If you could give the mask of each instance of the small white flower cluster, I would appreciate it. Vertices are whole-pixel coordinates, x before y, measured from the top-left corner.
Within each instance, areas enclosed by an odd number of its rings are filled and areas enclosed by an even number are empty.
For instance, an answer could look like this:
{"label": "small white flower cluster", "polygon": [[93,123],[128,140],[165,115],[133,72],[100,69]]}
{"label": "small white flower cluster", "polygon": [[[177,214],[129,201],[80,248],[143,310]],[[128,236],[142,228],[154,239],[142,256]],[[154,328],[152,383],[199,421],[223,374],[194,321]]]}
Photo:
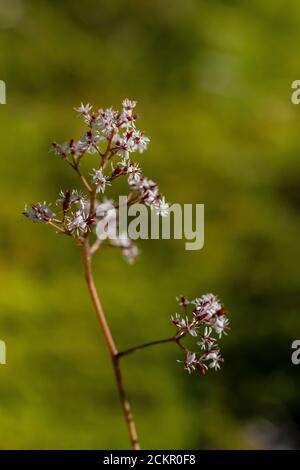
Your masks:
{"label": "small white flower cluster", "polygon": [[81,209],[84,209],[87,203],[87,199],[86,198],[82,193],[81,191],[76,190],[68,191],[70,190],[64,191],[61,190],[58,197],[56,201],[56,205],[58,206],[62,206],[64,212],[67,212],[71,206],[71,205],[76,204],[78,204]]}
{"label": "small white flower cluster", "polygon": [[104,141],[109,142],[111,154],[129,158],[130,153],[136,152],[143,153],[147,148],[150,139],[144,135],[145,134],[134,126],[138,116],[132,112],[137,103],[126,98],[122,103],[122,112],[118,111],[112,108],[104,109],[100,108],[97,112],[92,112],[93,107],[89,104],[86,105],[82,104],[77,108],[73,108],[82,116],[85,123],[88,127],[88,129],[77,142],[72,139],[69,143],[65,142],[61,144],[54,142],[52,146],[54,153],[66,159],[70,156],[75,159],[81,158],[84,153],[89,153],[93,154],[101,150],[97,147]]}
{"label": "small white flower cluster", "polygon": [[[100,108],[97,112],[92,112],[92,107],[90,104],[84,105],[82,104],[74,110],[83,116],[84,122],[88,125],[90,134],[88,138],[92,140],[93,145],[88,151],[94,152],[96,143],[106,139],[112,143],[112,150],[113,154],[129,158],[129,154],[137,151],[141,153],[145,151],[150,140],[142,131],[136,129],[135,124],[138,117],[133,111],[138,102],[127,99],[122,101],[122,110],[121,112],[112,108],[104,109]],[[85,143],[86,136],[80,141]]]}
{"label": "small white flower cluster", "polygon": [[[146,205],[162,216],[168,216],[169,206],[160,192],[157,184],[144,176],[138,163],[132,161],[132,153],[137,152],[142,153],[146,150],[150,140],[142,131],[136,128],[137,114],[135,114],[136,101],[124,99],[122,103],[121,112],[111,107],[94,111],[91,104],[82,104],[74,110],[79,113],[87,127],[86,131],[78,141],[72,139],[68,142],[58,143],[54,142],[52,146],[54,153],[60,156],[75,170],[88,194],[88,198],[84,197],[81,193],[75,190],[69,191],[61,191],[57,200],[57,204],[61,210],[61,217],[56,219],[52,224],[58,231],[77,238],[82,242],[94,228],[97,235],[97,224],[101,218],[99,211],[104,211],[102,217],[106,217],[108,212],[116,217],[117,205],[113,202],[111,207],[107,208],[108,203],[101,198],[112,184],[115,179],[123,175],[127,177],[129,192],[127,196],[128,205],[138,202]],[[127,237],[108,233],[106,237],[108,244],[120,248],[125,258],[131,263],[137,257],[138,250],[132,241]],[[25,208],[24,214],[29,218],[40,221],[48,222],[54,215],[45,203],[33,205],[29,210]],[[81,173],[81,162],[86,153],[98,155],[99,161],[91,171],[90,178]],[[115,163],[110,166],[107,164],[115,158]],[[105,238],[97,237],[101,241]]]}
{"label": "small white flower cluster", "polygon": [[[123,158],[117,164],[115,168],[112,164],[112,171],[111,175],[104,175],[104,168],[93,169],[92,174],[92,184],[95,185],[97,193],[104,193],[107,187],[111,185],[111,181],[122,175],[127,175],[128,183],[131,190],[139,193],[138,201],[145,204],[156,211],[157,215],[167,216],[169,212],[169,205],[159,191],[157,183],[143,176],[140,166],[136,163],[130,160],[130,154],[136,152],[143,153],[147,148],[150,139],[144,135],[142,131],[136,129],[135,123],[138,116],[133,112],[137,102],[125,98],[122,103],[122,111],[120,112],[112,108],[104,109],[100,109],[96,112],[92,112],[92,106],[81,104],[76,110],[83,118],[89,129],[81,138],[77,143],[72,139],[69,144],[66,142],[59,144],[55,142],[52,144],[55,154],[59,155],[75,167],[85,153],[98,153],[104,157],[109,159],[118,156]],[[107,146],[103,154],[99,146],[101,141],[105,141]]]}
{"label": "small white flower cluster", "polygon": [[201,298],[197,298],[191,303],[195,305],[193,313],[195,322],[204,325],[212,327],[221,339],[222,333],[226,334],[227,329],[228,331],[229,322],[227,317],[223,305],[219,301],[215,295],[211,294],[205,294]]}
{"label": "small white flower cluster", "polygon": [[109,180],[109,177],[104,175],[103,171],[100,168],[99,170],[93,169],[92,175],[92,180],[96,187],[96,192],[99,193],[104,193],[107,186],[111,186],[111,184]]}
{"label": "small white flower cluster", "polygon": [[85,196],[80,192],[76,190],[70,191],[60,191],[59,196],[56,202],[57,206],[61,206],[64,215],[63,218],[63,226],[66,232],[70,234],[78,237],[88,232],[90,225],[94,221],[90,219],[88,211],[88,202]]}
{"label": "small white flower cluster", "polygon": [[52,144],[52,148],[55,155],[59,155],[64,159],[68,158],[67,157],[70,153],[70,145],[66,142],[61,143],[61,144],[54,142]]}
{"label": "small white flower cluster", "polygon": [[26,205],[24,212],[23,210],[23,215],[31,220],[35,222],[48,222],[52,220],[55,216],[55,213],[50,209],[49,204],[48,206],[46,202],[39,203],[39,202],[35,204],[32,204],[29,209]]}
{"label": "small white flower cluster", "polygon": [[[211,294],[207,294],[190,302],[185,296],[181,296],[177,299],[180,305],[185,311],[184,317],[177,313],[171,317],[172,323],[177,327],[178,331],[177,338],[180,339],[187,335],[201,338],[197,345],[201,347],[199,352],[195,352],[185,349],[185,358],[183,362],[185,369],[190,373],[196,369],[203,375],[209,367],[215,370],[220,369],[220,364],[224,362],[223,358],[220,354],[220,350],[216,338],[212,336],[213,331],[221,338],[222,334],[226,335],[229,328],[229,322],[224,307],[219,301],[215,295]],[[187,315],[188,305],[194,306],[191,317]],[[204,328],[204,332],[200,333],[200,328]]]}
{"label": "small white flower cluster", "polygon": [[86,153],[94,154],[98,151],[97,146],[100,142],[102,140],[99,131],[89,130],[84,133],[78,141],[71,139],[69,143],[65,142],[60,144],[56,142],[52,142],[52,147],[54,154],[62,157],[63,159],[68,160],[68,157],[71,157],[71,161],[75,161],[79,159]]}
{"label": "small white flower cluster", "polygon": [[119,162],[116,167],[112,167],[112,177],[116,177],[122,174],[127,176],[129,187],[134,191],[138,191],[139,195],[138,202],[144,203],[152,209],[156,211],[157,214],[163,217],[167,216],[169,213],[169,204],[165,201],[165,197],[159,192],[158,184],[152,180],[144,177],[141,169],[138,164],[125,158]]}
{"label": "small white flower cluster", "polygon": [[84,234],[89,230],[88,215],[84,210],[80,209],[79,209],[66,218],[66,226],[68,231],[72,234],[76,234],[77,237]]}
{"label": "small white flower cluster", "polygon": [[150,139],[144,135],[141,131],[133,129],[130,130],[127,130],[121,134],[115,134],[113,138],[113,143],[114,141],[116,147],[115,154],[119,155],[125,158],[129,158],[130,154],[137,151],[142,154],[147,148]]}

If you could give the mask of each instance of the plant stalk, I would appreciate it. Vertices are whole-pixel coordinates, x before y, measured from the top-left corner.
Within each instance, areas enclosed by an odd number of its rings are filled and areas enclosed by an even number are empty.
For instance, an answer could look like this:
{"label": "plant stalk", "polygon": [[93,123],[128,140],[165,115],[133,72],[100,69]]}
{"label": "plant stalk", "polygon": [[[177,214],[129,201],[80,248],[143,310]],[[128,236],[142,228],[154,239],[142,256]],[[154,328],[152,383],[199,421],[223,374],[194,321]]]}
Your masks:
{"label": "plant stalk", "polygon": [[91,249],[88,240],[84,238],[83,243],[83,257],[85,276],[89,292],[101,327],[109,350],[115,375],[117,387],[125,421],[127,426],[128,431],[131,444],[133,450],[140,450],[140,447],[135,424],[131,410],[130,403],[127,397],[123,381],[120,364],[120,357],[109,326],[104,313],[96,287],[93,275],[91,259],[92,259]]}
{"label": "plant stalk", "polygon": [[176,337],[172,336],[172,337],[160,340],[157,340],[142,344],[125,350],[118,353],[119,357],[122,357],[126,355],[134,352],[138,350],[153,346],[161,344],[173,342],[177,342]]}

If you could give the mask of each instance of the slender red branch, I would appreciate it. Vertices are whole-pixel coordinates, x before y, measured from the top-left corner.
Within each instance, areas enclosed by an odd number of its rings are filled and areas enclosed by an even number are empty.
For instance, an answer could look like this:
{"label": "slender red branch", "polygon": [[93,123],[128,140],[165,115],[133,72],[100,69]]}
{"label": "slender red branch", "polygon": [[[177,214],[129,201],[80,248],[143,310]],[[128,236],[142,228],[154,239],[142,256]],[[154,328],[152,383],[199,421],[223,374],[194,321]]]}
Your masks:
{"label": "slender red branch", "polygon": [[103,241],[102,239],[98,238],[97,238],[95,242],[91,245],[90,250],[91,255],[93,255],[100,247]]}
{"label": "slender red branch", "polygon": [[183,334],[179,334],[179,335],[172,336],[172,337],[159,340],[156,340],[132,347],[118,353],[118,356],[121,357],[142,349],[149,347],[167,343],[175,342],[181,349],[186,350],[186,348],[182,345],[180,341],[184,336]]}
{"label": "slender red branch", "polygon": [[172,338],[161,339],[163,340],[157,340],[149,342],[133,347],[127,349],[118,353],[120,358],[121,357],[122,357],[129,354],[134,352],[138,350],[153,346],[166,343],[174,342],[176,341],[175,337],[170,337]]}

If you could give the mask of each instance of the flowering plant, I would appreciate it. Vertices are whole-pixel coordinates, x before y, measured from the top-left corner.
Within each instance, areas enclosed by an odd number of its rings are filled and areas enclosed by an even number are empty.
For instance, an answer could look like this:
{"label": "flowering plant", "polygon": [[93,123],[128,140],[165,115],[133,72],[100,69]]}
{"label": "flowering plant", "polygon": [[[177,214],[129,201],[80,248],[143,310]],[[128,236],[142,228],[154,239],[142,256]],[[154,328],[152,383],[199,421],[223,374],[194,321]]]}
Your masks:
{"label": "flowering plant", "polygon": [[[128,354],[143,348],[170,342],[176,343],[184,353],[183,366],[190,373],[196,370],[203,374],[210,368],[218,370],[223,361],[216,338],[212,336],[213,331],[220,337],[228,331],[228,320],[223,306],[213,294],[207,294],[190,302],[185,296],[180,296],[178,300],[184,311],[184,317],[177,313],[171,319],[178,331],[169,338],[150,342],[121,351],[118,350],[102,307],[95,283],[92,268],[92,257],[104,244],[118,247],[127,261],[132,263],[138,255],[138,248],[125,232],[116,233],[109,230],[104,231],[100,222],[112,218],[118,222],[118,204],[114,200],[105,198],[106,190],[120,177],[126,177],[129,189],[126,199],[128,206],[138,202],[147,206],[163,217],[167,215],[169,207],[155,182],[144,176],[139,164],[131,159],[134,153],[142,153],[146,150],[150,140],[144,133],[136,128],[137,115],[134,111],[137,102],[126,99],[122,102],[122,111],[111,108],[92,111],[92,105],[81,105],[75,109],[82,117],[87,129],[78,141],[72,140],[59,144],[54,142],[52,146],[54,154],[62,158],[76,173],[81,181],[82,189],[61,190],[55,204],[55,210],[45,202],[39,202],[25,207],[23,214],[35,222],[42,222],[53,227],[56,231],[75,240],[82,249],[86,283],[109,350],[116,378],[116,382],[133,450],[140,448],[131,409],[124,386],[121,369],[121,358]],[[82,159],[89,154],[96,154],[99,158],[98,167],[90,169],[90,175],[84,175],[81,169]],[[186,335],[200,338],[198,352],[191,351],[184,346],[182,341]],[[188,308],[193,307],[192,314],[188,317]]]}

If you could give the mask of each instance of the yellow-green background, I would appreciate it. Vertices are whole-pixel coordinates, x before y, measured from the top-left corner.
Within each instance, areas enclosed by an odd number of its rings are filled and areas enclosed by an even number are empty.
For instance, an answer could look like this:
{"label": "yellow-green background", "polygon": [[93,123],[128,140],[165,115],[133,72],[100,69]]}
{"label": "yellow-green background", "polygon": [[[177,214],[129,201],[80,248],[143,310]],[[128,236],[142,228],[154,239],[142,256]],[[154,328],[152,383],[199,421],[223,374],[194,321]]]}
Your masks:
{"label": "yellow-green background", "polygon": [[[125,377],[143,447],[155,449],[234,448],[266,447],[275,426],[287,447],[299,446],[300,409],[299,405],[300,367],[291,365],[291,341],[300,337],[299,306],[299,246],[300,108],[290,103],[291,81],[300,78],[300,4],[298,0],[214,0],[88,1],[60,0],[0,0],[0,78],[7,84],[7,105],[0,105],[1,255],[0,338],[7,344],[7,365],[0,367],[0,449],[128,448],[128,442],[106,349],[84,283],[79,249],[68,239],[55,235],[50,228],[23,220],[20,214],[26,202],[55,199],[59,189],[74,186],[76,179],[62,161],[49,153],[50,142],[79,136],[83,129],[72,108],[82,101],[101,106],[117,106],[125,96],[139,101],[140,125],[152,139],[149,149],[140,159],[146,174],[158,181],[169,202],[205,203],[205,245],[202,251],[185,251],[182,241],[151,241],[140,243],[142,254],[137,264],[129,267],[115,250],[100,251],[95,261],[95,274],[105,309],[120,348],[171,334],[170,315],[177,310],[175,298],[180,292],[192,297],[211,291],[220,296],[230,312],[232,331],[222,342],[225,363],[221,372],[189,376],[175,361],[181,354],[174,346],[165,345],[132,355],[124,360]],[[253,432],[262,426],[271,432]]]}

